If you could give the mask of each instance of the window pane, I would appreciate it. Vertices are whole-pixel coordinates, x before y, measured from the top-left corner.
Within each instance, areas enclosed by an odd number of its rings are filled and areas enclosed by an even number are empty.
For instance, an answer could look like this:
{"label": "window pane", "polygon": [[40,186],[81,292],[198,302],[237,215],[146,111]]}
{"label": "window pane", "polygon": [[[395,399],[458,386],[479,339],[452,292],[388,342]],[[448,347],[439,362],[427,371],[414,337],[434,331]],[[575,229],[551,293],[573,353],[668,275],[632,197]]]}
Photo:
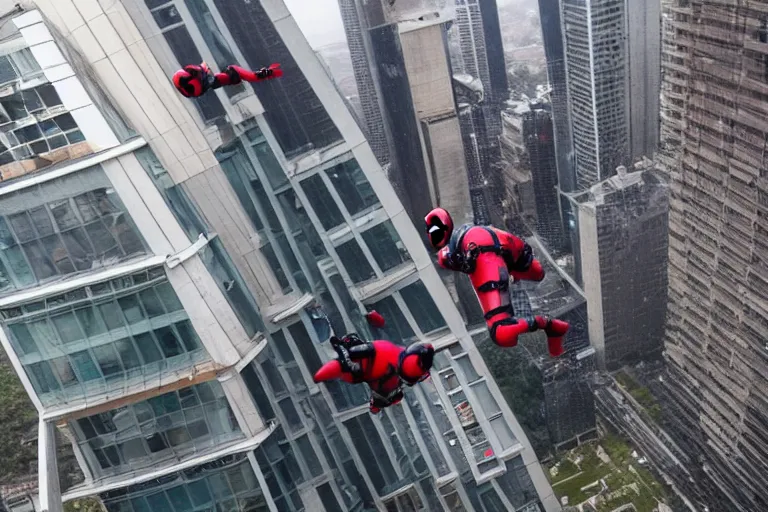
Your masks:
{"label": "window pane", "polygon": [[172,329],[168,328],[164,328],[154,331],[154,333],[166,358],[170,358],[182,354],[183,350],[176,335]]}
{"label": "window pane", "polygon": [[73,313],[66,313],[64,314],[51,317],[51,319],[58,333],[60,338],[63,343],[69,343],[83,339],[83,334]]}
{"label": "window pane", "polygon": [[105,345],[93,348],[93,353],[97,361],[102,372],[105,377],[121,374],[122,370],[118,356],[114,348],[110,345]]}
{"label": "window pane", "polygon": [[90,354],[86,351],[81,351],[70,356],[73,365],[77,370],[80,377],[83,381],[89,381],[101,378],[101,376]]}
{"label": "window pane", "polygon": [[[0,220],[0,249],[4,266],[10,273],[15,286],[23,287],[51,278],[116,263],[121,259],[145,252],[144,244],[131,220],[123,211],[124,207],[114,193],[110,193],[104,188],[97,188],[108,179],[99,166],[71,176],[67,176],[25,189],[19,193],[12,204],[26,206],[29,210],[12,212],[7,218],[7,222]],[[98,219],[99,212],[118,213],[118,219],[112,227],[130,253],[123,252],[113,236]],[[81,193],[84,188],[95,187],[93,191]],[[43,201],[50,197],[55,200],[48,204]],[[34,274],[29,274],[28,261]],[[66,196],[72,193],[75,201]],[[14,208],[10,203],[8,209]]]}
{"label": "window pane", "polygon": [[322,466],[313,448],[307,435],[306,434],[295,440],[299,448],[299,452],[308,468],[311,476],[314,477],[320,476],[323,472]]}
{"label": "window pane", "polygon": [[274,233],[282,233],[283,231],[275,211],[263,185],[258,179],[253,179],[249,181],[257,202],[266,217],[266,227]]}
{"label": "window pane", "polygon": [[491,426],[501,444],[503,449],[509,448],[518,442],[511,431],[507,422],[502,415],[490,421]]}
{"label": "window pane", "polygon": [[[289,189],[278,196],[282,209],[286,216],[288,224],[293,228],[295,233],[298,229],[303,233],[307,244],[312,254],[317,258],[328,256],[324,245],[309,217],[304,207],[296,196],[294,189]],[[307,264],[310,264],[311,260],[307,260]],[[297,233],[297,242],[300,237]]]}
{"label": "window pane", "polygon": [[17,79],[18,75],[11,64],[8,56],[0,56],[0,85]]}
{"label": "window pane", "polygon": [[29,48],[24,48],[11,54],[10,57],[18,68],[22,76],[26,78],[36,74],[42,70]]}
{"label": "window pane", "polygon": [[378,199],[359,165],[355,159],[337,165],[325,172],[327,174],[340,196],[343,204],[347,209],[350,215],[354,215],[378,203]]}
{"label": "window pane", "polygon": [[[247,176],[254,174],[253,168],[245,155],[241,145],[236,145],[232,153],[228,153],[228,158],[220,160],[222,169],[223,169],[239,200],[249,217],[254,227],[257,231],[261,231],[265,227],[251,197],[248,192],[247,184],[251,183]],[[221,158],[221,156],[217,151],[217,157]]]}
{"label": "window pane", "polygon": [[54,86],[50,84],[45,84],[35,89],[42,101],[48,108],[63,104]]}
{"label": "window pane", "polygon": [[[157,294],[158,288],[166,283],[132,292],[131,287],[147,286],[148,278],[163,276],[162,268],[117,279],[110,283],[90,286],[92,296],[100,295],[100,304],[83,306],[82,302],[89,298],[85,288],[47,299],[44,304],[27,306],[15,316],[9,326],[14,346],[20,352],[37,351],[45,359],[49,359],[54,373],[65,386],[93,380],[101,381],[99,385],[108,392],[130,389],[132,378],[145,382],[169,368],[165,365],[141,368],[164,359],[185,355],[185,359],[177,359],[173,366],[190,365],[204,357],[200,341],[184,313],[165,314]],[[66,390],[65,397],[45,395],[53,390],[41,370],[30,368],[29,373],[39,373],[33,384],[45,405],[83,399],[87,390],[79,387]],[[153,332],[144,332],[149,325],[147,317],[141,306],[139,293],[144,297],[154,297],[155,308],[159,308],[152,320]],[[59,312],[40,318],[46,307],[52,311],[55,307]],[[113,287],[123,295],[116,300],[110,296]],[[37,315],[38,320],[26,320],[23,315]],[[78,303],[76,310],[69,307],[67,303]],[[11,314],[7,310],[1,313],[7,318]]]}
{"label": "window pane", "polygon": [[14,133],[21,143],[30,142],[41,138],[42,134],[38,125],[34,124],[20,129],[15,131]]}
{"label": "window pane", "polygon": [[269,420],[274,418],[275,414],[269,400],[265,389],[257,373],[252,366],[254,363],[244,368],[241,372],[244,381],[255,403],[260,414],[264,420]]}
{"label": "window pane", "polygon": [[10,118],[13,121],[19,120],[25,118],[29,115],[25,107],[21,94],[17,93],[16,94],[3,98],[0,102]]}
{"label": "window pane", "polygon": [[327,231],[343,223],[344,219],[338,207],[326,187],[324,182],[319,174],[315,174],[301,182],[302,188],[307,197],[309,202],[319,219],[323,227]]}
{"label": "window pane", "polygon": [[371,305],[371,308],[382,314],[386,321],[384,329],[374,329],[374,333],[377,338],[390,340],[395,343],[405,344],[407,340],[413,338],[415,334],[392,296],[389,296],[376,303]]}
{"label": "window pane", "polygon": [[79,128],[71,114],[67,113],[58,116],[52,119],[58,126],[62,131],[67,131]]}
{"label": "window pane", "polygon": [[162,303],[153,289],[147,289],[139,293],[139,296],[144,309],[150,318],[166,314]]}
{"label": "window pane", "polygon": [[162,283],[155,287],[155,290],[163,302],[166,309],[169,313],[182,310],[183,307],[176,294],[172,286],[168,283]]}
{"label": "window pane", "polygon": [[186,320],[175,324],[176,329],[186,350],[190,352],[196,350],[201,347],[200,341],[190,321]]}
{"label": "window pane", "polygon": [[480,378],[468,356],[465,355],[456,359],[456,362],[467,381],[471,383],[479,379]]}
{"label": "window pane", "polygon": [[260,163],[273,190],[280,188],[288,183],[288,179],[266,141],[255,145],[253,148]]}
{"label": "window pane", "polygon": [[423,333],[427,333],[446,326],[445,320],[435,304],[434,301],[424,285],[420,280],[400,290],[400,294]]}
{"label": "window pane", "polygon": [[255,300],[240,274],[219,239],[215,238],[208,245],[201,254],[204,263],[237,316],[249,336],[254,336],[256,332],[265,331]]}
{"label": "window pane", "polygon": [[267,261],[284,293],[287,293],[291,289],[290,284],[283,268],[271,244],[267,243],[261,247],[261,251]]}
{"label": "window pane", "polygon": [[337,247],[336,251],[344,267],[347,271],[353,283],[358,283],[375,277],[374,271],[361,249],[356,239],[353,238]]}
{"label": "window pane", "polygon": [[10,328],[16,345],[22,354],[28,355],[37,353],[38,349],[32,336],[26,326],[22,324],[10,325]]}
{"label": "window pane", "polygon": [[43,102],[35,91],[34,89],[22,90],[21,94],[27,111],[31,113],[36,112],[44,108]]}
{"label": "window pane", "polygon": [[292,398],[289,397],[279,402],[280,409],[285,417],[289,427],[292,432],[295,432],[304,427],[302,423],[295,405]]}
{"label": "window pane", "polygon": [[410,257],[399,237],[391,221],[386,221],[362,233],[362,237],[383,272],[385,272],[406,261],[410,261]]}
{"label": "window pane", "polygon": [[285,265],[284,266],[291,274],[298,288],[302,291],[307,292],[311,291],[309,284],[305,275],[299,264],[295,254],[286,237],[282,232],[276,236],[275,240],[281,251]]}
{"label": "window pane", "polygon": [[322,363],[315,347],[310,337],[302,323],[298,323],[290,326],[288,329],[303,359],[309,370],[310,374],[314,374],[321,367]]}
{"label": "window pane", "polygon": [[154,18],[160,29],[182,21],[182,19],[178,11],[175,6],[172,5],[159,9],[152,12]]}

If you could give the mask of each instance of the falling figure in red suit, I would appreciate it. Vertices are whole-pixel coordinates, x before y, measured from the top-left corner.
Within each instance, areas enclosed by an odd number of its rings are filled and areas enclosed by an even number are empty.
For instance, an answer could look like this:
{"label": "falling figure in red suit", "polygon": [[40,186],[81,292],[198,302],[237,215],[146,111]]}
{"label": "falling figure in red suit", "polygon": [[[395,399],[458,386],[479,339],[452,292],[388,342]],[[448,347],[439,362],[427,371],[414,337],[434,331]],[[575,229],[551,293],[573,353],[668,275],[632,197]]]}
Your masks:
{"label": "falling figure in red suit", "polygon": [[240,84],[242,81],[257,82],[282,77],[282,71],[279,64],[273,64],[267,68],[263,68],[255,72],[247,70],[235,65],[230,65],[222,72],[214,74],[205,62],[199,65],[188,65],[174,74],[172,79],[175,86],[180,93],[186,97],[199,97],[212,89],[216,89],[224,86]]}
{"label": "falling figure in red suit", "polygon": [[[369,404],[371,413],[376,414],[383,408],[398,404],[404,398],[403,385],[413,386],[429,377],[435,349],[429,344],[414,344],[406,348],[384,340],[377,340],[370,342],[363,341],[355,333],[345,335],[340,339],[333,335],[329,341],[339,357],[325,364],[313,375],[316,383],[337,379],[354,384],[367,383],[371,390],[371,398]],[[373,312],[368,315],[369,323],[380,328],[384,319],[377,313]]]}
{"label": "falling figure in red suit", "polygon": [[504,347],[513,347],[517,345],[519,335],[528,332],[533,332],[542,329],[547,334],[549,353],[553,358],[563,354],[563,339],[570,325],[563,321],[542,316],[526,318],[516,318],[509,296],[509,279],[536,281],[543,280],[545,273],[539,261],[534,258],[530,245],[516,236],[493,227],[466,224],[454,231],[453,220],[447,211],[441,208],[435,208],[425,218],[427,234],[431,245],[438,251],[438,264],[443,268],[468,274],[483,310],[492,340],[498,345]]}

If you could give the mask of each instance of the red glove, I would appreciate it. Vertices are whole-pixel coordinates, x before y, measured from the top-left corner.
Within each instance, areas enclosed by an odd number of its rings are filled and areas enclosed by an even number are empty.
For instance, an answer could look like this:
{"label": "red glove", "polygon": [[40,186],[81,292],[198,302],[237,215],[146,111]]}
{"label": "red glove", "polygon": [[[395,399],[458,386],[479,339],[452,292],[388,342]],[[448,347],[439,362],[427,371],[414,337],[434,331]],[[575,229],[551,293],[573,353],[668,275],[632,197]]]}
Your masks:
{"label": "red glove", "polygon": [[366,314],[366,318],[369,324],[374,327],[379,328],[383,328],[385,324],[385,320],[383,316],[374,310]]}

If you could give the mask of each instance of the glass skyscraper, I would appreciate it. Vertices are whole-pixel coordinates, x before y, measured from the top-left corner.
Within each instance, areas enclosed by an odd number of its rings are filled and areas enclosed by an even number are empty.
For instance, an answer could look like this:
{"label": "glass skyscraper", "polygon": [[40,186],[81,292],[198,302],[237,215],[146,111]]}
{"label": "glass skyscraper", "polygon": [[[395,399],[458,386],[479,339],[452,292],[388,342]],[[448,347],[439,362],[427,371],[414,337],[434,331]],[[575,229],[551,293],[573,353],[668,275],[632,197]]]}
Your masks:
{"label": "glass skyscraper", "polygon": [[[11,43],[0,48],[1,105],[9,123],[0,126],[3,145],[0,190],[0,340],[39,413],[39,490],[25,506],[57,512],[66,500],[96,495],[110,511],[142,511],[557,510],[559,506],[525,435],[489,373],[419,236],[355,121],[281,0],[126,0],[120,1],[38,0],[37,9],[20,13],[3,29]],[[315,385],[311,375],[334,354],[327,341],[331,334],[350,332],[403,344],[431,341],[438,350],[431,379],[408,391],[404,402],[376,416],[369,414],[365,388],[338,383]],[[280,61],[285,72],[283,79],[212,92],[200,101],[185,100],[174,91],[167,77],[181,65],[204,60],[218,69],[233,61],[256,67]],[[62,489],[57,473],[56,446],[58,438],[70,441],[83,475],[83,482]],[[363,315],[374,308],[386,317],[385,328],[371,331]]]}

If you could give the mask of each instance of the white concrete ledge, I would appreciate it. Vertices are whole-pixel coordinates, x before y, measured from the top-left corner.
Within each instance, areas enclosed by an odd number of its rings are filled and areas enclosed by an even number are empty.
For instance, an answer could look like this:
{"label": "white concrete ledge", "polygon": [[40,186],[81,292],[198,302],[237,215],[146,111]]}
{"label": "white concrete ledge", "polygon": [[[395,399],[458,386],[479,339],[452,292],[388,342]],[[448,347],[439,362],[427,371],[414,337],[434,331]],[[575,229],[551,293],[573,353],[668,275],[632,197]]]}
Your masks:
{"label": "white concrete ledge", "polygon": [[194,256],[209,244],[209,242],[217,236],[215,233],[211,234],[208,238],[205,234],[201,233],[196,241],[191,245],[185,249],[168,258],[166,263],[169,268],[173,269]]}
{"label": "white concrete ledge", "polygon": [[268,339],[261,333],[257,333],[255,338],[258,339],[258,343],[235,365],[235,372],[238,374],[247,366],[266,348],[268,343]]}
{"label": "white concrete ledge", "polygon": [[162,265],[166,262],[167,256],[152,256],[128,263],[109,267],[105,269],[51,284],[38,287],[28,291],[24,291],[0,298],[0,308],[3,308],[34,301],[50,296],[56,295],[85,286],[105,281],[153,267]]}
{"label": "white concrete ledge", "polygon": [[273,313],[265,314],[266,317],[272,316],[271,321],[272,323],[276,324],[291,317],[292,316],[298,314],[303,309],[313,302],[314,298],[312,294],[306,293],[301,297],[292,301],[289,306],[281,306],[281,312],[272,317]]}
{"label": "white concrete ledge", "polygon": [[131,153],[147,145],[147,143],[143,138],[138,137],[116,147],[84,157],[67,165],[47,171],[43,168],[29,178],[13,182],[5,186],[0,186],[0,196],[16,192],[25,188],[50,181],[76,172],[81,171],[96,165],[119,157],[128,153]]}
{"label": "white concrete ledge", "polygon": [[139,476],[111,481],[107,483],[97,483],[80,487],[73,489],[62,495],[62,501],[66,502],[74,499],[78,499],[145,482],[170,474],[214,461],[226,456],[253,450],[266,440],[277,427],[274,422],[257,435],[213,453],[188,459],[182,462],[157,470],[145,472]]}

